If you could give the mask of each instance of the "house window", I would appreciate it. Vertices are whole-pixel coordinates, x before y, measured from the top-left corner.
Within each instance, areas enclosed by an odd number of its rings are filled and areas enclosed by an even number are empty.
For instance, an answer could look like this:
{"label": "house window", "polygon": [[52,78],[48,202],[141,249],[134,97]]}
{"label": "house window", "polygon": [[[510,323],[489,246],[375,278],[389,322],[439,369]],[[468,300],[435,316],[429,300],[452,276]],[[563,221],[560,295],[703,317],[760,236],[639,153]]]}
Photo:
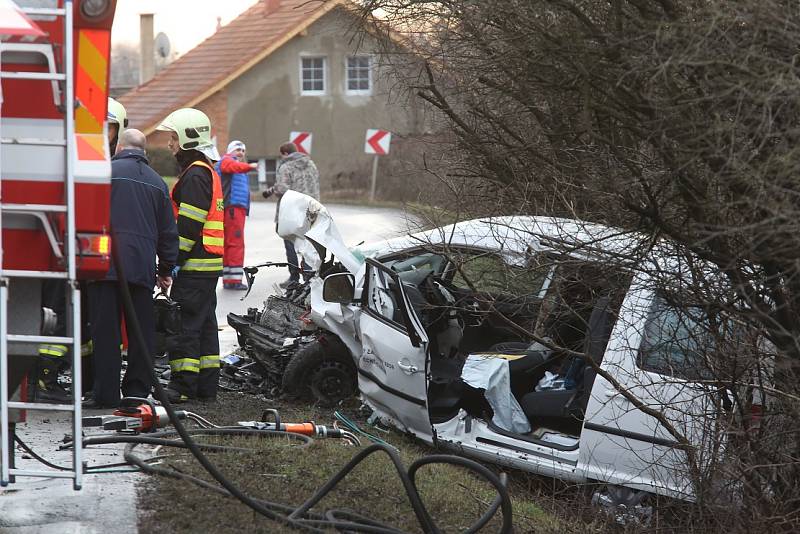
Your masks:
{"label": "house window", "polygon": [[309,95],[320,94],[324,94],[326,89],[325,78],[325,57],[303,57],[301,60],[301,94]]}
{"label": "house window", "polygon": [[371,56],[351,56],[347,58],[346,71],[346,85],[347,93],[352,94],[370,94],[371,90]]}

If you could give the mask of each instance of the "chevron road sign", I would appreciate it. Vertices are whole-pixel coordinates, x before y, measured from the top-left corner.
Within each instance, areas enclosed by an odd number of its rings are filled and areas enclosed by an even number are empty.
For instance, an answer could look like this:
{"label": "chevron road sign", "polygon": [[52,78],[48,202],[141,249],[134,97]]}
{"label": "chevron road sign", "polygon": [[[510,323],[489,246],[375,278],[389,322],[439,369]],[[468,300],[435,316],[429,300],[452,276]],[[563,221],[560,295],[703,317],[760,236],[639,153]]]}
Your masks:
{"label": "chevron road sign", "polygon": [[294,143],[297,147],[299,152],[306,154],[310,154],[311,150],[312,142],[312,132],[300,132],[292,131],[289,138],[290,142]]}

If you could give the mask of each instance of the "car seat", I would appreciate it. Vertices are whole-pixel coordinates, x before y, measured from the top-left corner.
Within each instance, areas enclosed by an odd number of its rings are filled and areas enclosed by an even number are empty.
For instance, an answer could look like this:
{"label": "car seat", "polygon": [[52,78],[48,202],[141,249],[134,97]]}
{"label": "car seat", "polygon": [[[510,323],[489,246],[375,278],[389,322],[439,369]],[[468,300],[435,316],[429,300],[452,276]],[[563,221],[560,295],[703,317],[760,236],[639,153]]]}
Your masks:
{"label": "car seat", "polygon": [[511,387],[512,392],[517,399],[528,392],[533,390],[534,385],[544,376],[545,371],[553,362],[553,352],[538,342],[529,343],[523,342],[502,342],[494,345],[487,351],[491,353],[497,353],[502,355],[519,356],[514,358],[508,358]]}
{"label": "car seat", "polygon": [[[580,428],[596,374],[595,369],[587,363],[581,372],[582,376],[577,382],[575,389],[532,391],[522,396],[519,403],[534,428],[541,426],[577,432]],[[602,297],[596,302],[589,319],[584,344],[584,354],[599,366],[601,362],[614,324],[614,314],[610,311],[609,297]]]}

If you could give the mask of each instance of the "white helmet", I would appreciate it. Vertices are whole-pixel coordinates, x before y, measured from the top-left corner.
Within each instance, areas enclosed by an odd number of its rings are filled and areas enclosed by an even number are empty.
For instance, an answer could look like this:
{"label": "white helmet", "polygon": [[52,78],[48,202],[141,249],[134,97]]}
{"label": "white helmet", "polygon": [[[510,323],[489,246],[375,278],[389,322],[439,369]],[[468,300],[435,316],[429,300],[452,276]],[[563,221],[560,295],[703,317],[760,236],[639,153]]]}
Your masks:
{"label": "white helmet", "polygon": [[119,125],[118,133],[121,134],[128,125],[127,113],[125,108],[121,103],[114,99],[109,97],[108,100],[108,110],[107,119],[109,123],[115,123]]}
{"label": "white helmet", "polygon": [[211,123],[207,115],[201,111],[193,108],[181,108],[168,115],[156,129],[162,131],[173,131],[177,134],[180,148],[184,150],[197,150],[213,161],[217,161],[221,158],[211,138]]}

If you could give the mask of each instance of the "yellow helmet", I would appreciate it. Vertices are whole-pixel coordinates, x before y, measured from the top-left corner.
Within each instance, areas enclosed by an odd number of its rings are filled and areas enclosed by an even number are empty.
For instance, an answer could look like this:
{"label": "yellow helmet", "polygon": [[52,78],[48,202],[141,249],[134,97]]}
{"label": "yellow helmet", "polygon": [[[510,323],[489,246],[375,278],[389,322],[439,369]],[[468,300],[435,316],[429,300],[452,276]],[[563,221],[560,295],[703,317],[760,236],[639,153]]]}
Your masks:
{"label": "yellow helmet", "polygon": [[127,113],[125,107],[119,102],[112,98],[108,98],[108,110],[107,119],[109,123],[115,123],[119,125],[119,134],[121,134],[128,125]]}
{"label": "yellow helmet", "polygon": [[201,111],[193,108],[182,108],[173,112],[164,119],[157,129],[163,131],[174,131],[177,135],[180,148],[184,150],[198,150],[211,160],[217,161],[221,158],[211,138],[211,123],[207,115]]}

